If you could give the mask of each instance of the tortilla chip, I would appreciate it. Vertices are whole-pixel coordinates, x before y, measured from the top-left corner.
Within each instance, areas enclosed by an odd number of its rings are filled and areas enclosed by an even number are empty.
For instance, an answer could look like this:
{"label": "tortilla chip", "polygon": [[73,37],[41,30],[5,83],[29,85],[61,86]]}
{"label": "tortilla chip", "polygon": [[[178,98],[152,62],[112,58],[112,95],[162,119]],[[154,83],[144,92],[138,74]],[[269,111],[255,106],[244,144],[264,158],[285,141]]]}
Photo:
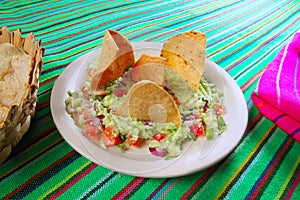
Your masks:
{"label": "tortilla chip", "polygon": [[172,52],[166,51],[164,51],[163,54],[167,59],[166,64],[169,68],[175,71],[185,79],[188,84],[193,90],[197,91],[199,87],[201,75],[197,69],[183,58],[180,56]]}
{"label": "tortilla chip", "polygon": [[166,58],[166,65],[179,73],[186,79],[189,84],[194,90],[198,90],[199,85],[199,81],[204,71],[205,63],[205,35],[201,33],[197,32],[189,32],[177,35],[176,35],[168,39],[164,45],[161,51],[161,56]]}
{"label": "tortilla chip", "polygon": [[9,31],[7,26],[3,26],[0,30],[0,44],[9,43],[10,43],[11,39],[11,35]]}
{"label": "tortilla chip", "polygon": [[12,32],[8,31],[8,27],[5,26],[0,29],[0,134],[1,138],[0,147],[0,164],[6,159],[15,145],[19,142],[22,137],[29,129],[31,120],[35,113],[37,98],[37,93],[39,86],[39,80],[42,64],[43,64],[42,59],[45,49],[40,47],[40,40],[35,41],[33,33],[28,34],[24,39],[22,36],[20,28]]}
{"label": "tortilla chip", "polygon": [[180,127],[181,121],[180,114],[175,102],[171,95],[161,87],[153,82],[148,80],[144,80],[134,84],[128,93],[128,94],[122,105],[120,107],[119,113],[127,114],[132,117],[135,117],[140,120],[152,121],[164,123],[170,122],[174,123],[178,127]]}
{"label": "tortilla chip", "polygon": [[159,85],[163,85],[164,81],[164,71],[166,59],[162,57],[148,54],[142,54],[138,61],[136,62],[131,70],[131,76],[133,81],[136,82],[143,80],[149,80]]}
{"label": "tortilla chip", "polygon": [[13,105],[19,105],[28,91],[29,85],[31,78],[32,74],[31,74],[34,70],[34,64],[32,58],[19,48],[9,43],[5,43],[0,45],[0,97],[1,95],[0,104],[9,107]]}
{"label": "tortilla chip", "polygon": [[113,81],[122,76],[126,70],[134,64],[134,56],[133,49],[129,41],[116,31],[108,30],[105,34],[103,42],[103,46],[100,58],[100,62],[95,73],[92,78],[91,84],[91,88],[92,92],[96,95],[101,95],[105,94],[104,88]]}
{"label": "tortilla chip", "polygon": [[188,36],[194,40],[196,42],[205,50],[206,50],[206,35],[203,33],[195,31],[192,31],[188,32],[182,33],[187,36]]}

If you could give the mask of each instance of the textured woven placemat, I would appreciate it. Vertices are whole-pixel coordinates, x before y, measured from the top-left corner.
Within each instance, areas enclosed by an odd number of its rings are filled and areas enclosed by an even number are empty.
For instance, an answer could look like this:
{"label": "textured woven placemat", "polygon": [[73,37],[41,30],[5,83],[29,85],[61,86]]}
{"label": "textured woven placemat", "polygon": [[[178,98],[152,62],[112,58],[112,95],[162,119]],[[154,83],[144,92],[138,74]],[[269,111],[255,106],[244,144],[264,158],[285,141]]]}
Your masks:
{"label": "textured woven placemat", "polygon": [[[38,95],[37,111],[30,130],[23,138],[6,161],[0,167],[0,198],[9,199],[51,199],[57,197],[61,199],[130,199],[200,199],[225,198],[232,199],[257,198],[266,199],[285,198],[300,199],[300,145],[258,112],[250,99],[250,95],[253,91],[262,72],[292,35],[300,29],[300,2],[296,0],[268,1],[239,1],[235,0],[221,1],[206,0],[202,1],[116,1],[112,2],[88,0],[84,1],[0,1],[0,27],[6,25],[12,30],[22,27],[23,35],[33,31],[37,39],[42,39],[42,46],[46,48]],[[68,64],[80,56],[96,48],[102,43],[103,36],[105,29],[112,29],[120,32],[132,41],[146,41],[163,42],[173,34],[190,30],[205,32],[207,36],[207,56],[227,71],[236,81],[242,90],[247,101],[249,113],[249,122],[245,134],[237,148],[225,159],[209,168],[188,176],[165,179],[154,179],[135,177],[114,172],[97,165],[83,157],[67,144],[57,130],[50,114],[50,96],[54,82]]]}

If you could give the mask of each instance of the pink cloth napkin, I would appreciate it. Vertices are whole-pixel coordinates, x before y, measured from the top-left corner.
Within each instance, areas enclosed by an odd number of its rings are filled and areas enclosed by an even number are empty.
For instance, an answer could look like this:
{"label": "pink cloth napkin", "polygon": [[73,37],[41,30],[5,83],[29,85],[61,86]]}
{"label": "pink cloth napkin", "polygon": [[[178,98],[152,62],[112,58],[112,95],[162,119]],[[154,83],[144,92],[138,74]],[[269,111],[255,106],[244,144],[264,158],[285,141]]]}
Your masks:
{"label": "pink cloth napkin", "polygon": [[256,90],[252,93],[251,97],[254,103],[262,114],[272,121],[288,134],[299,142],[300,142],[300,32],[297,32],[285,46],[281,49],[279,53],[266,69],[260,79]]}

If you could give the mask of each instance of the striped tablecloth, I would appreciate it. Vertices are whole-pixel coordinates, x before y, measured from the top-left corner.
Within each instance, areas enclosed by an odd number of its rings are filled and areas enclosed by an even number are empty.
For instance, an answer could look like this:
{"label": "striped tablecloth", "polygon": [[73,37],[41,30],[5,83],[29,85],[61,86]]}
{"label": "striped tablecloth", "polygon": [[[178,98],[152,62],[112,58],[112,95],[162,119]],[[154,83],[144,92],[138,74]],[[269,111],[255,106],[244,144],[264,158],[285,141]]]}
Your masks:
{"label": "striped tablecloth", "polygon": [[[180,0],[158,1],[131,0],[127,1],[97,1],[93,0],[79,1],[44,1],[38,0],[22,1],[0,0],[0,27],[6,25],[11,31],[22,27],[23,35],[33,31],[37,39],[42,39],[42,46],[46,49],[40,83],[37,111],[30,130],[15,148],[11,155],[0,167],[0,198],[7,199],[147,199],[288,199],[300,199],[300,145],[260,113],[253,104],[250,97],[263,71],[293,34],[300,30],[300,2],[296,0],[283,0],[271,1],[267,0],[185,1]],[[190,30],[197,30],[207,34],[207,56],[227,71],[240,87],[247,102],[249,114],[248,126],[241,141],[230,155],[213,166],[190,175],[171,178],[150,178],[136,177],[115,172],[97,165],[79,154],[62,138],[53,121],[50,109],[50,98],[53,85],[58,77],[68,65],[77,58],[99,47],[102,42],[104,32],[108,29],[117,30],[131,41],[144,41],[163,42],[172,35]]]}

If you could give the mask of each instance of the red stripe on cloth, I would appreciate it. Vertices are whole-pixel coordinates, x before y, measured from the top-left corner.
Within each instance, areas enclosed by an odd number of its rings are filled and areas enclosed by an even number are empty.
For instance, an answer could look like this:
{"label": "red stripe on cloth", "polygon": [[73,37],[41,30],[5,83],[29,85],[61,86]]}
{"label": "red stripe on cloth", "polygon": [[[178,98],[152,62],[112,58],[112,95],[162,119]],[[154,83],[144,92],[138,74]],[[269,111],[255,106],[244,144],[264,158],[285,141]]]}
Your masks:
{"label": "red stripe on cloth", "polygon": [[292,184],[290,189],[286,197],[284,198],[287,200],[291,199],[292,195],[294,192],[296,188],[300,181],[300,172],[299,170],[296,178],[293,184]]}
{"label": "red stripe on cloth", "polygon": [[[27,150],[28,149],[33,145],[37,143],[45,137],[52,133],[52,132],[56,130],[56,126],[54,125],[41,132],[37,135],[32,138],[28,143],[24,143],[23,145],[19,146],[17,146],[14,150],[10,155],[10,156],[14,156],[18,154],[23,151]],[[41,151],[40,153],[42,153]]]}
{"label": "red stripe on cloth", "polygon": [[165,180],[161,183],[159,187],[155,188],[157,189],[155,190],[154,191],[147,199],[149,200],[153,198],[158,192],[159,191],[163,188],[170,179],[167,179]]}
{"label": "red stripe on cloth", "polygon": [[243,92],[251,86],[255,81],[259,79],[264,71],[264,69],[262,69],[262,70],[258,72],[245,83],[241,86],[241,89]]}
{"label": "red stripe on cloth", "polygon": [[51,78],[41,82],[40,84],[40,88],[41,87],[51,82],[53,82],[60,76],[58,75],[55,76]]}
{"label": "red stripe on cloth", "polygon": [[47,102],[40,103],[38,104],[36,110],[38,111],[44,108],[50,107],[49,106],[50,104],[50,100],[45,101]]}
{"label": "red stripe on cloth", "polygon": [[183,200],[188,198],[188,197],[198,186],[203,181],[215,170],[216,166],[210,168],[196,181],[190,188],[180,199]]}
{"label": "red stripe on cloth", "polygon": [[[27,144],[29,145],[32,145],[32,142],[36,142],[45,136],[49,135],[50,133],[56,130],[57,130],[56,126],[54,125],[50,127],[45,130],[44,130],[31,139],[31,143]],[[28,147],[27,145],[26,148]]]}
{"label": "red stripe on cloth", "polygon": [[49,199],[55,199],[63,193],[72,186],[76,183],[83,177],[85,176],[98,166],[97,164],[93,164],[93,165],[81,174],[68,184],[59,191],[51,196]]}
{"label": "red stripe on cloth", "polygon": [[273,162],[271,160],[272,165],[268,166],[266,173],[263,173],[263,176],[259,178],[260,182],[259,183],[251,195],[250,199],[256,199],[258,194],[259,194],[263,186],[273,172],[277,165],[280,160],[282,160],[283,155],[284,156],[292,141],[292,139],[291,139],[289,140],[288,140],[278,154]]}
{"label": "red stripe on cloth", "polygon": [[10,199],[16,194],[21,191],[29,185],[31,184],[37,179],[44,174],[52,169],[58,164],[62,162],[73,154],[77,153],[75,152],[77,151],[73,150],[55,162],[47,168],[41,171],[31,178],[26,182],[17,188],[6,196],[5,195],[4,199]]}
{"label": "red stripe on cloth", "polygon": [[139,177],[134,178],[127,186],[126,186],[117,194],[111,199],[113,200],[119,200],[123,199],[136,187],[146,178]]}
{"label": "red stripe on cloth", "polygon": [[246,128],[245,132],[249,131],[252,127],[256,125],[259,120],[262,116],[261,112],[260,114],[259,112],[254,119],[248,123],[248,124]]}

